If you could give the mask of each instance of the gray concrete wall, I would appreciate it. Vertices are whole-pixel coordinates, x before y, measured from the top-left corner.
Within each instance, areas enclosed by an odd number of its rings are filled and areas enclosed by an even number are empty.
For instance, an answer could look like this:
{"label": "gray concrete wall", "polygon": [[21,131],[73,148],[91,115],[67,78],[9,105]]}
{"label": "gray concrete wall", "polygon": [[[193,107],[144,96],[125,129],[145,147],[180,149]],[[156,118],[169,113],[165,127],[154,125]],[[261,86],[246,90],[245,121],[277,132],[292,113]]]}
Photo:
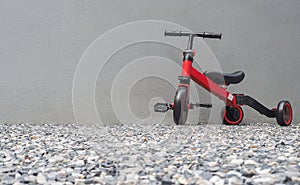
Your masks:
{"label": "gray concrete wall", "polygon": [[[98,37],[105,32],[119,25],[132,21],[150,19],[169,21],[185,26],[193,30],[205,30],[222,32],[224,36],[222,41],[206,41],[217,57],[224,71],[232,71],[237,68],[246,71],[246,79],[241,85],[232,87],[233,91],[245,92],[264,102],[268,106],[275,106],[280,99],[287,99],[291,101],[294,107],[295,121],[299,121],[300,105],[299,61],[300,57],[300,20],[300,0],[263,0],[239,1],[235,0],[183,1],[176,0],[156,1],[142,1],[138,0],[120,1],[88,0],[90,1],[66,0],[47,1],[31,0],[24,1],[11,0],[2,2],[0,8],[0,117],[0,122],[24,122],[43,123],[47,122],[66,123],[75,122],[72,107],[72,85],[74,74],[80,58],[87,47]],[[106,98],[96,97],[97,104],[106,107]],[[111,115],[106,117],[108,122],[114,122],[115,118]],[[249,115],[247,119],[251,120],[251,115],[257,114],[250,110],[246,110]],[[101,91],[104,87],[97,86],[96,92]],[[255,116],[259,120],[266,120],[260,116]]]}

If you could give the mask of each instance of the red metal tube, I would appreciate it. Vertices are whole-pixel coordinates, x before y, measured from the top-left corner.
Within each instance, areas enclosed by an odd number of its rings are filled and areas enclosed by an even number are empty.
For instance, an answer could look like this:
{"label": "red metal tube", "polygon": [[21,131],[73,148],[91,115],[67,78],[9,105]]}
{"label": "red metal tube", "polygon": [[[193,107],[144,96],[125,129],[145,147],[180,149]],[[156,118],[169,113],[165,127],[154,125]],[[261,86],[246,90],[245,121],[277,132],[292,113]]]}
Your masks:
{"label": "red metal tube", "polygon": [[193,67],[191,67],[191,74],[190,72],[191,79],[211,93],[220,98],[221,100],[226,101],[227,105],[235,106],[236,104],[236,95],[233,95],[230,93],[225,89],[221,87],[212,81]]}

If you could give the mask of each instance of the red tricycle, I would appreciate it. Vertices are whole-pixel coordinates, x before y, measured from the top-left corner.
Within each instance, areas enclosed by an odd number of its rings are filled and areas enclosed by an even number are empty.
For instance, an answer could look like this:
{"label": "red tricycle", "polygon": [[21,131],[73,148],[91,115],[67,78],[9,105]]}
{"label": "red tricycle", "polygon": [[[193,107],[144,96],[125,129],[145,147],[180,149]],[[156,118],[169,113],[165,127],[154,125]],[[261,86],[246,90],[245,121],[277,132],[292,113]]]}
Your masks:
{"label": "red tricycle", "polygon": [[198,37],[216,39],[221,39],[222,35],[208,32],[202,32],[196,33],[181,31],[168,31],[166,30],[164,34],[167,36],[171,36],[188,37],[188,43],[187,48],[183,53],[182,73],[178,78],[179,80],[179,84],[174,98],[174,102],[170,103],[158,103],[154,105],[155,112],[165,112],[169,110],[173,110],[173,116],[174,122],[178,125],[182,125],[186,122],[188,114],[188,110],[197,107],[202,107],[211,108],[212,104],[192,103],[189,100],[190,83],[191,79],[198,84],[214,95],[218,97],[226,103],[226,106],[222,112],[223,124],[238,125],[243,119],[244,114],[241,105],[248,105],[260,113],[270,118],[276,118],[277,122],[280,126],[286,126],[291,125],[293,113],[291,104],[287,101],[283,100],[278,103],[277,108],[271,109],[267,108],[252,97],[242,94],[233,94],[227,91],[227,85],[240,83],[245,78],[245,73],[241,71],[237,71],[232,73],[223,73],[212,71],[207,71],[203,73],[200,72],[192,66],[195,53],[193,49],[193,38]]}

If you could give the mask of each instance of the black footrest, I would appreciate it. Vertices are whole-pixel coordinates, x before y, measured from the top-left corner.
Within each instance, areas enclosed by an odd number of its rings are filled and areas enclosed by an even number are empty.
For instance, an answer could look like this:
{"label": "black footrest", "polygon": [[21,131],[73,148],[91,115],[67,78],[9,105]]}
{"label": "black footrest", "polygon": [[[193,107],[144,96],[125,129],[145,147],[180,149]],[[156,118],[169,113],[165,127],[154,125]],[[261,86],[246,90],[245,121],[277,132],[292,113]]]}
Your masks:
{"label": "black footrest", "polygon": [[167,110],[171,109],[170,105],[167,103],[158,103],[154,105],[154,111],[157,112],[164,112],[162,113],[169,111]]}
{"label": "black footrest", "polygon": [[196,103],[194,105],[197,107],[203,107],[208,108],[212,108],[212,104]]}

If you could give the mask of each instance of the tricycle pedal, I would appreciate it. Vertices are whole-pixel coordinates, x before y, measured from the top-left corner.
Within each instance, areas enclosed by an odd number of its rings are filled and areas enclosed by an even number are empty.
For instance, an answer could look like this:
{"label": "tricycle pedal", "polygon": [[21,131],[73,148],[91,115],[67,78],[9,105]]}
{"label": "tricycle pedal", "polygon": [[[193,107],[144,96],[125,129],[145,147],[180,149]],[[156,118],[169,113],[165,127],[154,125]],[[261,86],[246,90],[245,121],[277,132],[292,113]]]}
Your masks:
{"label": "tricycle pedal", "polygon": [[158,103],[154,105],[154,111],[157,112],[163,112],[161,113],[167,112],[170,108],[171,110],[171,105],[168,103]]}

